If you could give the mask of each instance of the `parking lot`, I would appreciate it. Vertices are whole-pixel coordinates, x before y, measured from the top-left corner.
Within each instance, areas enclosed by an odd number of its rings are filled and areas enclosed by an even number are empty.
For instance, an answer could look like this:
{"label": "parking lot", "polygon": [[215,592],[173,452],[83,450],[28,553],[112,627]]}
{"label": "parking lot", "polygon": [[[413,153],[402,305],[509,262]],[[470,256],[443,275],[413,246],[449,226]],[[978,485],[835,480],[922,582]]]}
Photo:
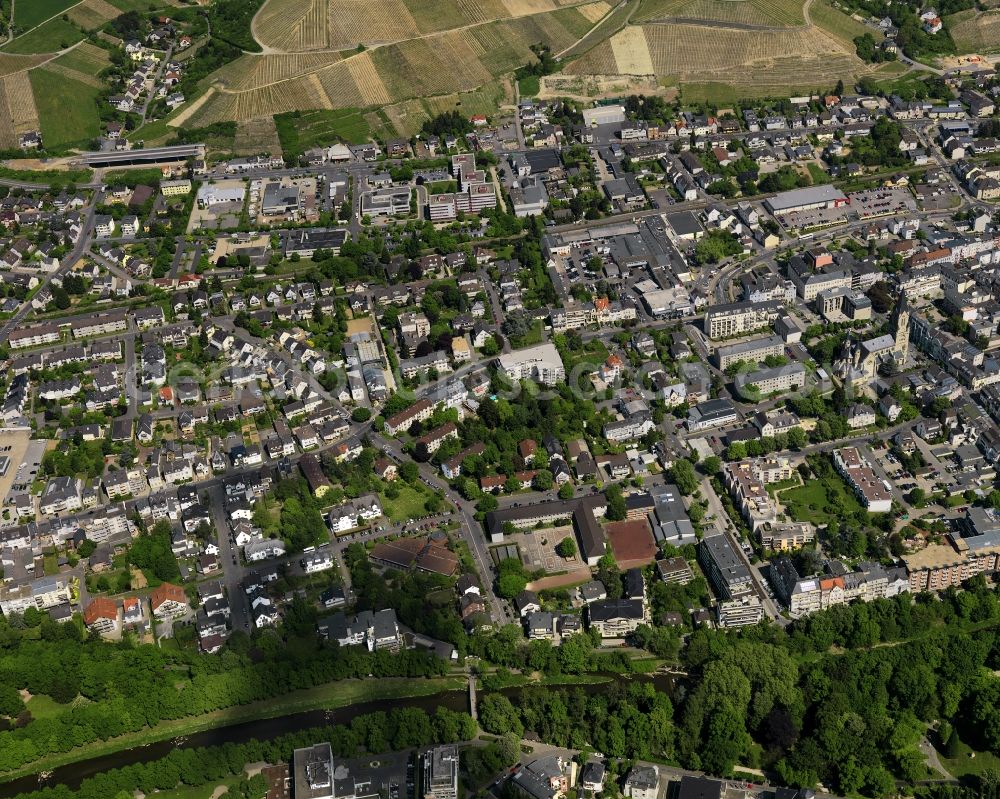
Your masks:
{"label": "parking lot", "polygon": [[821,208],[790,212],[775,216],[779,223],[788,230],[801,230],[842,224],[852,221],[912,212],[916,212],[916,202],[909,190],[902,188],[879,188],[847,194],[850,204],[834,208]]}

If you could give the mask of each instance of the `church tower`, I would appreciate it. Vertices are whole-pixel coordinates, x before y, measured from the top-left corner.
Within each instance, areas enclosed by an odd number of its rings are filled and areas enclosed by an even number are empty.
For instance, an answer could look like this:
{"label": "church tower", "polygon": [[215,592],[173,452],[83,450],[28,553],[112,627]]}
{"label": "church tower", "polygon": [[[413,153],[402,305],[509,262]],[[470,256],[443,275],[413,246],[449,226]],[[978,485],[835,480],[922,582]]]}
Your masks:
{"label": "church tower", "polygon": [[893,312],[891,324],[895,339],[894,354],[901,363],[907,360],[910,330],[910,317],[911,311],[904,291],[900,291],[899,298]]}

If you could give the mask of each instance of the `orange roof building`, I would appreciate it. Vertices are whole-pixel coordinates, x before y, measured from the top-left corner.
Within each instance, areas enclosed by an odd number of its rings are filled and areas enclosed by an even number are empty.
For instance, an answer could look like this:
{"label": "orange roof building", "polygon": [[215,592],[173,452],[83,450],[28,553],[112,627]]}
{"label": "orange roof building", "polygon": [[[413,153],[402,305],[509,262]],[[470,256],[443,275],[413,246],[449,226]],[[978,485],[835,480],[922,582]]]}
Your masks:
{"label": "orange roof building", "polygon": [[104,632],[112,630],[117,624],[118,608],[114,601],[106,597],[95,597],[88,605],[83,615],[86,626]]}
{"label": "orange roof building", "polygon": [[188,609],[187,597],[182,588],[171,583],[163,583],[154,589],[150,598],[153,613],[160,616],[169,615],[175,615]]}

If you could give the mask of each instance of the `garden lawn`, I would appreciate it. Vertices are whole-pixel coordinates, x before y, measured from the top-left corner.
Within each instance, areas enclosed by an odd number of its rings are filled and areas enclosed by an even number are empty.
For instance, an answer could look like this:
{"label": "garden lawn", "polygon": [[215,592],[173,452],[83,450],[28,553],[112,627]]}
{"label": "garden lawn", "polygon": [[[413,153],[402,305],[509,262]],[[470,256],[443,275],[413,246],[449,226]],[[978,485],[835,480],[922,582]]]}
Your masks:
{"label": "garden lawn", "polygon": [[425,503],[427,499],[427,494],[412,486],[396,481],[400,496],[394,499],[388,499],[384,493],[380,494],[383,511],[394,523],[403,522],[426,515]]}
{"label": "garden lawn", "polygon": [[980,775],[987,770],[991,770],[995,772],[1000,772],[1000,757],[989,751],[976,751],[960,740],[955,757],[947,758],[939,751],[940,761],[951,775],[959,779],[969,775]]}
{"label": "garden lawn", "polygon": [[65,711],[66,707],[56,702],[48,696],[40,694],[38,695],[33,695],[25,705],[35,719],[43,719],[57,715]]}
{"label": "garden lawn", "polygon": [[801,486],[781,492],[780,501],[784,504],[787,514],[796,521],[806,521],[818,526],[826,525],[831,520],[854,514],[861,508],[855,496],[839,477],[832,476],[821,480],[814,479]]}

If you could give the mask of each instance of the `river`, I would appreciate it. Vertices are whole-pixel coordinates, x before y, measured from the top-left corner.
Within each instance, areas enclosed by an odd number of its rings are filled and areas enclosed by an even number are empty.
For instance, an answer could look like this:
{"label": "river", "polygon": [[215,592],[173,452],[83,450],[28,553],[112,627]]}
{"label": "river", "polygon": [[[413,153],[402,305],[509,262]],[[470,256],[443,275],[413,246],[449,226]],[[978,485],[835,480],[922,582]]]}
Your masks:
{"label": "river", "polygon": [[[268,740],[307,728],[336,724],[349,724],[355,717],[380,711],[387,712],[400,707],[420,708],[432,714],[439,707],[468,712],[469,697],[467,691],[446,691],[427,696],[366,702],[335,709],[303,711],[282,716],[221,726],[173,739],[169,739],[76,762],[53,769],[43,781],[37,773],[0,784],[0,799],[10,799],[18,794],[60,784],[76,789],[84,779],[108,770],[163,758],[176,748],[194,748],[246,742],[252,739]],[[649,676],[637,675],[628,679],[651,680],[658,689],[672,693],[672,680],[666,675]],[[606,686],[605,682],[551,687],[581,688],[589,692],[598,692]],[[521,688],[503,689],[508,696],[515,696]],[[618,675],[607,675],[613,679],[627,679]]]}

